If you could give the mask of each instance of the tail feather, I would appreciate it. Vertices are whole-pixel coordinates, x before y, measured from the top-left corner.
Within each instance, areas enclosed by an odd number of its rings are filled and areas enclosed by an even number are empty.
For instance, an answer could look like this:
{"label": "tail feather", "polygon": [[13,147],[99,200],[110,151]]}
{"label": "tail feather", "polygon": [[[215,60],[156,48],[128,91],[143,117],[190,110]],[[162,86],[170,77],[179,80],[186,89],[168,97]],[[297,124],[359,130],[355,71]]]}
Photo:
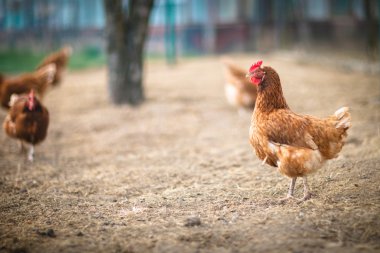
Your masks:
{"label": "tail feather", "polygon": [[66,45],[63,49],[62,47],[62,52],[68,57],[72,55],[73,51],[73,49],[69,44],[67,47]]}
{"label": "tail feather", "polygon": [[347,129],[351,126],[351,115],[349,112],[349,108],[347,107],[342,107],[335,112],[334,115],[335,116],[337,121],[335,126],[336,128]]}
{"label": "tail feather", "polygon": [[53,63],[40,68],[36,73],[38,79],[44,80],[45,81],[50,84],[54,79],[54,78],[56,71],[56,65]]}

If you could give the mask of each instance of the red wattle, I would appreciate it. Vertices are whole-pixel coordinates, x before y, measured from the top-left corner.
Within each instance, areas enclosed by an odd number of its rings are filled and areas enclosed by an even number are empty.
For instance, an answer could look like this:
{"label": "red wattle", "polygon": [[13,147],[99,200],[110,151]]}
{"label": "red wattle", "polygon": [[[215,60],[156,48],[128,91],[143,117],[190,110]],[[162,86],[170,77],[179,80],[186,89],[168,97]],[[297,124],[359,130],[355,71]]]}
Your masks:
{"label": "red wattle", "polygon": [[251,82],[254,84],[258,86],[261,82],[261,79],[258,79],[254,77],[251,77]]}

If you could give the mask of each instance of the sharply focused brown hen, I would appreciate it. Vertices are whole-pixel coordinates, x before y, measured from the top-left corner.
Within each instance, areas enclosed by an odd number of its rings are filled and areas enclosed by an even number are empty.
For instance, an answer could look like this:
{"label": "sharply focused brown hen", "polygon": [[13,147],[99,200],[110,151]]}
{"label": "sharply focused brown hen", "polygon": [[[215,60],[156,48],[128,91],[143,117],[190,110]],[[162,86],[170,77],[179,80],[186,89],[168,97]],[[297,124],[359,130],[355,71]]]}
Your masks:
{"label": "sharply focused brown hen", "polygon": [[311,195],[307,181],[307,176],[321,168],[326,160],[337,157],[343,146],[347,134],[347,130],[350,126],[351,117],[347,107],[343,107],[337,110],[332,116],[322,119],[306,115],[299,115],[291,111],[283,95],[280,79],[278,75],[274,69],[267,66],[261,67],[262,62],[260,61],[251,66],[247,76],[258,88],[258,95],[254,112],[252,118],[250,130],[250,142],[259,158],[265,163],[278,168],[281,173],[291,178],[291,182],[286,200],[293,197],[294,188],[297,177],[302,177],[304,185],[304,196],[302,201],[309,199]]}
{"label": "sharply focused brown hen", "polygon": [[6,134],[11,137],[20,140],[22,149],[24,146],[24,142],[31,144],[28,154],[28,159],[33,162],[34,150],[34,146],[43,141],[46,137],[49,124],[49,115],[48,111],[35,96],[34,91],[32,90],[28,95],[12,95],[9,112],[4,121],[3,128]]}

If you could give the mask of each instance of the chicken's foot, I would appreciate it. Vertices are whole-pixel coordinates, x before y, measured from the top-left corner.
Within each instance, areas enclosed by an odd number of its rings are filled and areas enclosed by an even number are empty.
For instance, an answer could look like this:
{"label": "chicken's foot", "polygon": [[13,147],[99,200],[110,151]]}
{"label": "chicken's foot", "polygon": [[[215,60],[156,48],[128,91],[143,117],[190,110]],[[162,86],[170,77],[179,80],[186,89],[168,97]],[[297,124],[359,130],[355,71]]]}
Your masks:
{"label": "chicken's foot", "polygon": [[295,198],[294,195],[294,191],[296,180],[298,178],[292,178],[290,184],[288,193],[286,197],[282,199],[280,199],[280,203],[282,204],[290,200],[297,200],[297,203],[301,203],[311,198],[312,194],[311,195],[308,183],[307,178],[305,175],[303,178],[304,191],[304,195],[303,198],[299,199]]}
{"label": "chicken's foot", "polygon": [[310,189],[307,181],[307,177],[305,175],[303,178],[304,192],[304,196],[303,198],[299,200],[299,203],[303,202],[311,198],[312,194],[310,193]]}

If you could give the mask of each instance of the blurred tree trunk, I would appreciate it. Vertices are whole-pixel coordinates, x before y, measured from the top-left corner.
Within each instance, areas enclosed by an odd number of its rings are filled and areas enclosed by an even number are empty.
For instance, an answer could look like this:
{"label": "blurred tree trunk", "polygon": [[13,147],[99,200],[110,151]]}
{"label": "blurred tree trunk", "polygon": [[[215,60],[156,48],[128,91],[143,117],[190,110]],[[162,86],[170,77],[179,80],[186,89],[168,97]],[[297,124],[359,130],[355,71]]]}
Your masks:
{"label": "blurred tree trunk", "polygon": [[311,36],[307,18],[306,11],[306,0],[300,0],[296,1],[296,14],[298,26],[298,35],[300,39],[301,45],[301,47],[308,48],[310,45]]}
{"label": "blurred tree trunk", "polygon": [[262,30],[264,26],[264,10],[263,1],[259,0],[257,0],[253,2],[253,8],[252,30],[251,30],[253,37],[254,38],[250,40],[252,41],[252,46],[254,50],[258,50],[261,48],[261,44],[262,44],[260,40],[262,34]]}
{"label": "blurred tree trunk", "polygon": [[[377,24],[375,16],[376,6],[376,1],[374,0],[366,0],[363,2],[364,6],[366,22],[367,38],[368,55],[370,59],[375,60],[377,57],[379,43]],[[378,1],[378,4],[380,4],[380,1]]]}
{"label": "blurred tree trunk", "polygon": [[154,0],[130,0],[123,6],[126,1],[118,0],[104,0],[106,16],[106,32],[107,42],[108,64],[108,86],[112,102],[119,104],[127,103],[133,105],[137,105],[144,100],[144,93],[142,84],[143,64],[143,54],[144,44],[148,28],[148,23]]}
{"label": "blurred tree trunk", "polygon": [[280,48],[284,46],[284,42],[285,26],[285,20],[287,13],[286,14],[287,9],[286,6],[287,2],[282,0],[275,0],[274,3],[274,17],[275,25],[274,34],[275,46],[276,48]]}

